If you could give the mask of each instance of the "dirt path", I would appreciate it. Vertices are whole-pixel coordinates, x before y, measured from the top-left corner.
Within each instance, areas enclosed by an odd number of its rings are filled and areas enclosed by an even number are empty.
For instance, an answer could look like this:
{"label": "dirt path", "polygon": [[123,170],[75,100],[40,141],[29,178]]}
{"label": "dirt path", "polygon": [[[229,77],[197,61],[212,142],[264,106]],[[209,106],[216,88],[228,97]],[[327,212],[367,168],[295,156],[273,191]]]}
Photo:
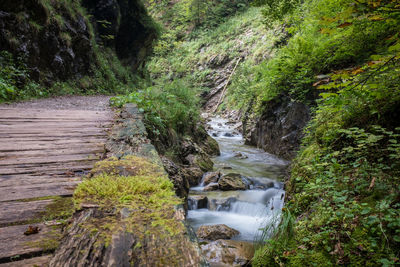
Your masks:
{"label": "dirt path", "polygon": [[[104,156],[107,131],[110,127],[113,117],[113,112],[108,106],[109,97],[99,96],[92,97],[65,97],[46,99],[0,106],[0,260],[0,266],[42,266],[48,260],[60,231],[60,227],[54,221],[47,223],[52,220],[49,207],[71,204],[70,198],[75,187],[81,180],[83,175],[93,167],[94,163]],[[39,232],[31,235],[24,235],[30,225],[34,233],[39,226]]]}

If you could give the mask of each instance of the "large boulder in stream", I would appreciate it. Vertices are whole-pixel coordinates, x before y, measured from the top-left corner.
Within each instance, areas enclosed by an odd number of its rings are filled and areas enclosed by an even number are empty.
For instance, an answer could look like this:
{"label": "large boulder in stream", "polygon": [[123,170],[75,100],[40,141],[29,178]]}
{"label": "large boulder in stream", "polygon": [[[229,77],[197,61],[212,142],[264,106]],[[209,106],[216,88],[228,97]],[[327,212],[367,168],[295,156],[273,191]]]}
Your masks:
{"label": "large boulder in stream", "polygon": [[219,186],[219,189],[224,191],[235,190],[246,190],[248,186],[246,184],[242,175],[235,173],[230,173],[225,175],[224,175],[220,178],[218,182]]}
{"label": "large boulder in stream", "polygon": [[254,255],[254,248],[253,244],[244,241],[228,240],[218,240],[201,246],[202,254],[212,266],[250,266],[250,262]]}
{"label": "large boulder in stream", "polygon": [[220,224],[216,225],[206,225],[200,226],[198,230],[197,229],[197,234],[198,238],[204,239],[207,240],[230,239],[235,236],[239,234],[240,234],[240,232],[232,228],[231,228],[224,224]]}

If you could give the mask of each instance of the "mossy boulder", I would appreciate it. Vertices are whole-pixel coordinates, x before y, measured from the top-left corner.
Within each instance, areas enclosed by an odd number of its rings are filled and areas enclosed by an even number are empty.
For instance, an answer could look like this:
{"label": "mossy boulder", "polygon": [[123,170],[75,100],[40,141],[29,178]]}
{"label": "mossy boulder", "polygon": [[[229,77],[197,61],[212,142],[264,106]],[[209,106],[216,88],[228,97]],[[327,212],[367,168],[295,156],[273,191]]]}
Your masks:
{"label": "mossy boulder", "polygon": [[246,190],[247,188],[247,186],[242,175],[235,173],[230,173],[225,175],[224,175],[220,178],[218,182],[219,186],[219,189],[224,191],[235,190]]}
{"label": "mossy boulder", "polygon": [[102,161],[96,163],[94,167],[90,172],[89,176],[93,177],[94,176],[105,173],[105,174],[121,176],[154,175],[160,174],[164,172],[163,168],[161,166],[151,163],[147,159],[132,155],[129,155],[119,160],[115,156]]}
{"label": "mossy boulder", "polygon": [[[195,245],[187,238],[187,230],[183,223],[184,217],[184,210],[180,208],[182,200],[175,195],[173,184],[169,179],[159,164],[154,164],[147,159],[134,156],[129,156],[119,160],[114,158],[98,163],[90,178],[85,179],[77,188],[74,194],[74,201],[77,211],[66,230],[65,236],[50,262],[50,266],[57,266],[78,265],[83,262],[87,265],[98,266],[107,265],[114,261],[119,266],[157,266],[161,263],[166,266],[199,266],[201,261]],[[131,175],[120,176],[120,172]]]}

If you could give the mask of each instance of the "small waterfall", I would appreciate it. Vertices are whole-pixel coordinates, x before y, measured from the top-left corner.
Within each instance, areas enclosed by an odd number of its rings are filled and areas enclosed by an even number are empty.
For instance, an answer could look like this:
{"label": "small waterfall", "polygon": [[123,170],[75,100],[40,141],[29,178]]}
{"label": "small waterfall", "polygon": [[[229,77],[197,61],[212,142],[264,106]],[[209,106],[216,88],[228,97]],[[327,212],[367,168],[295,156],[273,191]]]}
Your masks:
{"label": "small waterfall", "polygon": [[230,173],[236,173],[246,177],[248,182],[248,190],[226,191],[215,190],[204,192],[206,178],[209,174],[204,174],[199,185],[191,188],[191,194],[188,201],[189,209],[187,219],[190,224],[196,229],[202,225],[224,224],[239,231],[240,235],[236,236],[235,239],[250,241],[254,241],[257,236],[261,233],[260,229],[270,224],[274,225],[279,223],[279,215],[283,205],[285,191],[283,189],[283,183],[279,182],[287,163],[259,149],[244,145],[242,136],[227,124],[227,120],[219,118],[214,118],[209,124],[211,128],[210,132],[220,145],[221,155],[213,159],[215,170],[225,174]]}
{"label": "small waterfall", "polygon": [[258,217],[267,217],[270,210],[265,204],[259,203],[251,203],[247,202],[237,201],[231,205],[231,207],[229,211],[230,212],[243,215]]}
{"label": "small waterfall", "polygon": [[197,210],[198,208],[198,201],[197,199],[189,198],[188,201],[188,210]]}

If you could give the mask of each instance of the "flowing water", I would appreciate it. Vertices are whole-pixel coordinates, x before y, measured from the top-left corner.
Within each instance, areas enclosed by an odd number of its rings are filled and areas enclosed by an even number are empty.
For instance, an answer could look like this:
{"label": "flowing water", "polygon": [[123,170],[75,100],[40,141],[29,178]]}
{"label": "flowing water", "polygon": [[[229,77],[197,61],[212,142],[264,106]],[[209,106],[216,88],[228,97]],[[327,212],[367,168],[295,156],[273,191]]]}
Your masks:
{"label": "flowing water", "polygon": [[260,229],[277,218],[281,211],[285,193],[283,189],[282,176],[288,162],[280,159],[260,149],[245,145],[242,135],[237,132],[228,122],[225,118],[213,118],[209,123],[209,134],[219,143],[221,155],[213,159],[214,163],[214,169],[219,170],[223,173],[238,173],[246,177],[251,183],[248,190],[242,191],[203,191],[204,187],[203,180],[198,186],[191,188],[190,196],[198,196],[206,195],[208,200],[207,208],[198,209],[198,203],[195,201],[189,201],[188,221],[195,230],[202,225],[224,224],[239,231],[241,234],[232,239],[247,241],[254,241],[256,236],[260,234]]}

